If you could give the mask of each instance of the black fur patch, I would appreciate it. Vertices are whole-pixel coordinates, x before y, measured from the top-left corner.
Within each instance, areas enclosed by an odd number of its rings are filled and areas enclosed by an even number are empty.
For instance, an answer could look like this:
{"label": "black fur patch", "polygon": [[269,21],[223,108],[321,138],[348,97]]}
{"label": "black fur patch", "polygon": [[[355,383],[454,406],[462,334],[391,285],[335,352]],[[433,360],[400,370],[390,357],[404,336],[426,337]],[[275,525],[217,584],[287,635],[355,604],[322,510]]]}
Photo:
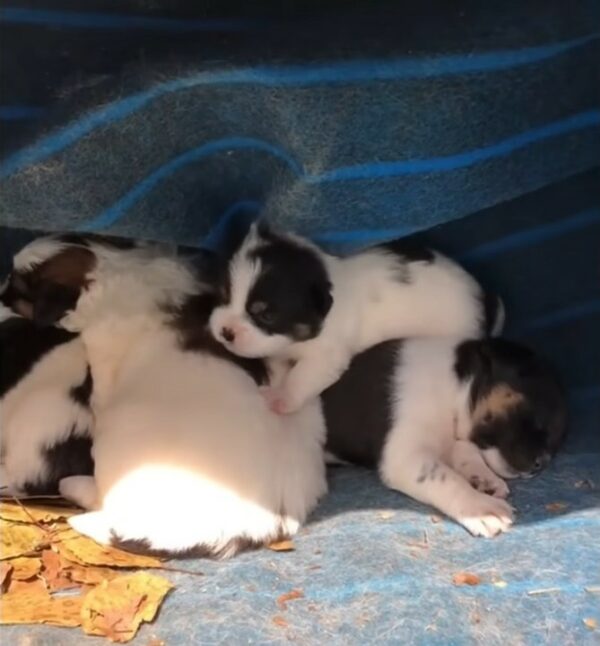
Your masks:
{"label": "black fur patch", "polygon": [[232,539],[219,549],[208,545],[200,544],[184,550],[174,551],[152,548],[150,541],[146,539],[124,539],[112,530],[110,545],[132,553],[160,558],[173,559],[206,558],[217,560],[234,556],[244,551],[256,550],[275,542],[285,540],[290,537],[279,532],[267,540],[258,541],[245,536],[240,536]]}
{"label": "black fur patch", "polygon": [[375,346],[356,356],[352,361],[348,369],[339,380],[322,394],[323,410],[327,428],[326,450],[342,460],[372,468],[379,464],[386,439],[392,424],[393,402],[391,395],[393,390],[393,378],[401,359],[402,341],[388,341]]}
{"label": "black fur patch", "polygon": [[251,289],[246,304],[246,312],[257,327],[267,334],[281,334],[298,341],[303,341],[317,336],[333,302],[331,294],[331,285],[324,263],[316,252],[289,239],[270,234],[263,238],[265,242],[255,250],[250,255],[261,262],[261,272]]}
{"label": "black fur patch", "polygon": [[84,407],[89,408],[93,385],[93,380],[90,367],[88,366],[85,379],[80,385],[72,387],[70,391],[70,395],[73,400]]}
{"label": "black fur patch", "polygon": [[203,352],[233,363],[249,374],[258,385],[268,384],[268,374],[264,361],[257,359],[249,359],[232,354],[221,344],[214,339],[208,326],[208,322],[211,314],[218,301],[216,294],[212,293],[206,293],[189,296],[182,305],[173,312],[172,325],[179,335],[180,344],[183,350],[194,352]]}
{"label": "black fur patch", "polygon": [[412,239],[402,238],[378,246],[381,248],[390,251],[399,256],[408,262],[418,262],[433,263],[435,256],[432,250],[416,243]]}
{"label": "black fur patch", "polygon": [[26,482],[23,488],[28,495],[47,495],[58,494],[58,483],[63,478],[76,475],[94,475],[94,462],[91,455],[92,441],[89,435],[76,435],[72,433],[67,439],[43,450],[43,459],[47,466],[46,476],[34,482]]}
{"label": "black fur patch", "polygon": [[62,329],[52,327],[44,328],[38,328],[32,321],[15,316],[0,323],[0,397],[4,396],[7,392],[15,386],[31,371],[35,364],[52,349],[77,337],[77,335]]}
{"label": "black fur patch", "polygon": [[57,236],[58,240],[66,244],[71,244],[88,247],[92,244],[97,244],[116,249],[127,250],[133,249],[137,246],[137,242],[131,239],[115,236],[108,236],[96,234],[85,234],[65,233]]}
{"label": "black fur patch", "polygon": [[545,466],[561,445],[567,432],[567,409],[565,392],[553,369],[546,361],[524,346],[501,338],[491,338],[476,341],[472,340],[459,344],[456,350],[455,373],[460,381],[471,381],[470,403],[472,410],[498,387],[505,387],[518,396],[517,403],[496,415],[485,415],[473,428],[470,439],[482,449],[497,448],[508,464],[519,474],[533,474]]}

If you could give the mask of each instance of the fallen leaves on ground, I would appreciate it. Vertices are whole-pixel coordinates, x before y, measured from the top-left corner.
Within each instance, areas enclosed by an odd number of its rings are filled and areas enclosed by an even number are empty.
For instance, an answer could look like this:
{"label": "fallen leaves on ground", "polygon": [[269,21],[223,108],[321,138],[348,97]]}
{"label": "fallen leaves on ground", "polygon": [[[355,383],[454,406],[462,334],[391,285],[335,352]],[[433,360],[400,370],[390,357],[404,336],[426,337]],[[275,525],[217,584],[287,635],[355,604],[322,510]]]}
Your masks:
{"label": "fallen leaves on ground", "polygon": [[8,564],[12,567],[11,580],[27,580],[32,578],[40,572],[42,565],[41,558],[33,556],[35,557],[19,557],[13,558],[6,562]]}
{"label": "fallen leaves on ground", "polygon": [[268,549],[278,552],[283,552],[294,551],[295,547],[294,543],[290,540],[285,540],[281,541],[274,542],[268,545]]}
{"label": "fallen leaves on ground", "polygon": [[13,502],[2,500],[0,503],[0,518],[10,521],[17,521],[27,523],[36,522],[43,523],[47,523],[53,520],[65,519],[75,514],[80,513],[80,510],[71,507],[53,506],[37,503],[33,504],[29,504],[25,502]]}
{"label": "fallen leaves on ground", "polygon": [[54,501],[25,500],[15,501],[1,499],[0,504],[0,583],[3,593],[0,608],[0,624],[48,624],[70,627],[82,626],[87,634],[102,635],[115,642],[127,642],[134,637],[141,623],[153,620],[165,596],[173,585],[162,577],[144,572],[131,573],[123,569],[160,568],[164,566],[159,559],[133,554],[117,549],[100,545],[76,532],[67,524],[66,519],[79,511]]}
{"label": "fallen leaves on ground", "polygon": [[554,503],[549,503],[545,505],[546,510],[555,513],[562,511],[568,508],[569,504],[562,502],[552,502]]}
{"label": "fallen leaves on ground", "polygon": [[5,588],[5,583],[7,583],[12,573],[13,567],[8,563],[4,562],[0,562],[0,588],[3,592]]}
{"label": "fallen leaves on ground", "polygon": [[57,545],[59,553],[69,560],[82,565],[107,566],[126,568],[160,568],[164,565],[159,559],[152,557],[130,553],[116,548],[100,545],[91,539],[80,534],[71,529],[61,534]]}
{"label": "fallen leaves on ground", "polygon": [[133,638],[142,622],[149,622],[153,620],[162,601],[173,585],[163,577],[143,572],[133,574],[125,575],[109,581],[104,581],[89,592],[84,599],[81,613],[83,630],[86,634],[106,636],[113,642],[126,642]]}
{"label": "fallen leaves on ground", "polygon": [[592,618],[586,618],[582,620],[584,621],[583,622],[586,627],[591,630],[595,630],[598,626],[598,621]]}
{"label": "fallen leaves on ground", "polygon": [[16,523],[0,519],[0,560],[4,560],[25,555],[36,552],[42,546],[48,542],[48,537],[44,529],[32,524],[26,524]]}
{"label": "fallen leaves on ground", "polygon": [[278,606],[281,610],[287,610],[287,602],[298,599],[303,598],[304,594],[302,590],[298,589],[294,589],[289,592],[283,594],[278,597],[276,602]]}
{"label": "fallen leaves on ground", "polygon": [[452,582],[456,585],[464,585],[475,586],[480,584],[481,580],[479,576],[475,574],[467,572],[460,572],[453,575]]}

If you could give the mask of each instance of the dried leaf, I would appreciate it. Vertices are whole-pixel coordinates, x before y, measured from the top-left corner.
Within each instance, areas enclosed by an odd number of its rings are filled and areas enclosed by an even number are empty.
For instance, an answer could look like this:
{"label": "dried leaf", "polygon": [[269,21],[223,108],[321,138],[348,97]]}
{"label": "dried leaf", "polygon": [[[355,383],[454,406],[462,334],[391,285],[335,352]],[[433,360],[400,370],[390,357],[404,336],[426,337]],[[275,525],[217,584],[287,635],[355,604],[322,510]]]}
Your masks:
{"label": "dried leaf", "polygon": [[274,542],[268,545],[268,549],[278,552],[283,552],[294,551],[295,547],[294,543],[290,540],[284,540],[282,541]]}
{"label": "dried leaf", "polygon": [[287,602],[305,597],[303,591],[299,589],[294,589],[289,592],[283,594],[278,597],[276,602],[278,606],[281,610],[287,610]]}
{"label": "dried leaf", "polygon": [[467,572],[460,572],[455,574],[454,573],[452,580],[455,585],[465,585],[474,586],[479,585],[481,581],[479,576],[475,574]]}
{"label": "dried leaf", "polygon": [[13,570],[12,564],[5,562],[0,562],[0,588],[4,591],[6,583],[7,585],[10,576]]}
{"label": "dried leaf", "polygon": [[85,595],[81,613],[83,630],[86,634],[107,636],[113,642],[127,642],[133,638],[142,622],[148,622],[153,620],[162,601],[172,587],[171,583],[162,577],[144,572],[121,576],[109,581],[104,581]]}
{"label": "dried leaf", "polygon": [[68,574],[68,563],[57,553],[51,549],[47,549],[42,551],[42,570],[41,575],[49,591],[54,591],[67,589],[78,587],[78,583],[72,581]]}
{"label": "dried leaf", "polygon": [[277,626],[282,628],[286,628],[288,627],[288,623],[285,618],[280,615],[277,615],[272,617],[272,623]]}
{"label": "dried leaf", "polygon": [[147,642],[146,646],[165,646],[165,641],[161,639],[155,637],[151,637],[149,641]]}
{"label": "dried leaf", "polygon": [[0,519],[0,560],[13,558],[29,554],[38,550],[47,542],[47,537],[45,532],[40,528],[35,525],[30,525],[14,523]]}
{"label": "dried leaf", "polygon": [[33,584],[40,584],[36,581],[31,583],[17,582],[21,584],[17,589],[10,589],[2,598],[2,603],[0,607],[0,624],[26,624],[41,623],[62,626],[79,626],[81,623],[80,612],[81,614],[82,597],[78,596],[60,597],[53,597],[41,586]]}
{"label": "dried leaf", "polygon": [[568,508],[569,504],[562,502],[552,502],[554,503],[549,503],[545,505],[546,510],[555,513],[562,511]]}
{"label": "dried leaf", "polygon": [[388,520],[394,517],[396,513],[390,510],[385,510],[380,512],[379,511],[378,517],[382,520]]}
{"label": "dried leaf", "polygon": [[2,501],[0,504],[0,518],[10,521],[14,521],[26,523],[46,523],[55,520],[67,518],[75,514],[81,513],[81,510],[71,507],[52,506],[38,503],[30,503],[23,501],[19,503],[14,501]]}
{"label": "dried leaf", "polygon": [[7,591],[13,593],[21,592],[30,595],[35,593],[45,595],[48,593],[47,589],[44,583],[41,579],[37,578],[26,580],[16,580],[11,577],[11,580]]}
{"label": "dried leaf", "polygon": [[107,566],[127,568],[162,568],[162,562],[157,558],[129,553],[119,549],[100,545],[91,539],[79,534],[73,530],[61,534],[56,546],[60,554],[68,560],[81,565]]}
{"label": "dried leaf", "polygon": [[70,580],[81,584],[94,586],[105,581],[109,581],[120,575],[119,571],[106,567],[71,565],[65,571],[66,576],[68,576]]}
{"label": "dried leaf", "polygon": [[17,557],[7,562],[12,566],[13,570],[11,576],[12,580],[26,580],[35,576],[40,572],[42,563],[40,558],[36,557]]}
{"label": "dried leaf", "polygon": [[584,617],[583,622],[586,627],[591,630],[596,630],[598,626],[598,623],[596,619],[592,618],[585,618]]}

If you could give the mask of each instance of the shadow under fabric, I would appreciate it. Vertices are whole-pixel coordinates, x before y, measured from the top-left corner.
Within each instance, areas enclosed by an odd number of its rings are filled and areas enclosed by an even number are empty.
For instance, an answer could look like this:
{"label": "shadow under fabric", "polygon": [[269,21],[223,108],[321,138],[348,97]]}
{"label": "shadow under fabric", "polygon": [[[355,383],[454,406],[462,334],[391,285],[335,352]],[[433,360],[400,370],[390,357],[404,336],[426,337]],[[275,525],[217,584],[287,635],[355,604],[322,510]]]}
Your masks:
{"label": "shadow under fabric", "polygon": [[[351,468],[332,471],[332,491],[291,555],[251,554],[228,564],[203,564],[203,585],[169,597],[154,631],[170,644],[222,640],[279,643],[287,633],[271,623],[278,594],[302,587],[305,597],[286,618],[295,637],[315,644],[339,635],[343,643],[562,643],[586,644],[593,637],[581,620],[598,615],[598,597],[585,590],[600,585],[600,476],[600,7],[591,1],[569,4],[555,1],[540,3],[432,3],[426,11],[420,2],[355,4],[346,11],[325,2],[320,11],[265,11],[258,17],[240,5],[213,16],[214,8],[123,3],[118,13],[101,13],[103,4],[90,2],[78,12],[2,8],[5,55],[0,63],[6,87],[0,108],[0,273],[6,270],[10,253],[37,231],[94,231],[195,245],[216,245],[228,219],[264,214],[276,224],[306,234],[332,250],[344,252],[409,234],[455,257],[507,302],[507,336],[524,340],[549,356],[563,373],[571,402],[571,434],[564,454],[539,479],[513,485],[518,524],[510,534],[492,542],[477,541],[449,523],[431,524],[428,509],[380,487],[373,475]],[[484,583],[472,591],[451,587],[453,572],[476,568]],[[48,57],[48,79],[35,73],[41,52]],[[567,503],[561,515],[547,511],[546,504]],[[61,644],[78,643],[76,634],[60,633]],[[78,88],[53,95],[49,86],[71,88],[76,77]],[[29,628],[9,627],[16,642]],[[504,589],[493,585],[494,576],[509,583]],[[427,531],[428,545],[415,548]],[[190,613],[191,607],[203,607],[204,615]],[[142,50],[150,62],[138,64]],[[554,593],[527,595],[542,588]],[[185,575],[174,575],[183,588]],[[383,518],[379,509],[395,510]]]}

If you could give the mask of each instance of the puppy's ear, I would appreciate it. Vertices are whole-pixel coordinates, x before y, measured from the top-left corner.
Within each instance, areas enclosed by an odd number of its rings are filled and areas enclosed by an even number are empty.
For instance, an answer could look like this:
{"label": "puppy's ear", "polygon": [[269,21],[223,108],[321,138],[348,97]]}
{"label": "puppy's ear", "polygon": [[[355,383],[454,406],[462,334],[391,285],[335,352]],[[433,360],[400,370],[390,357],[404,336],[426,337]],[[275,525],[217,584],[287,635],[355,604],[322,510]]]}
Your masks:
{"label": "puppy's ear", "polygon": [[333,302],[333,297],[331,293],[331,283],[326,282],[324,283],[316,283],[312,285],[311,293],[313,304],[317,312],[321,317],[325,318],[332,306]]}
{"label": "puppy's ear", "polygon": [[80,294],[80,290],[74,287],[62,285],[55,283],[45,283],[38,288],[33,299],[32,317],[35,323],[43,327],[53,325],[65,316],[67,312],[73,310],[77,303]]}
{"label": "puppy's ear", "polygon": [[474,434],[472,440],[480,449],[484,449],[497,447],[499,442],[499,432],[493,423],[489,425],[484,423],[477,426]]}

